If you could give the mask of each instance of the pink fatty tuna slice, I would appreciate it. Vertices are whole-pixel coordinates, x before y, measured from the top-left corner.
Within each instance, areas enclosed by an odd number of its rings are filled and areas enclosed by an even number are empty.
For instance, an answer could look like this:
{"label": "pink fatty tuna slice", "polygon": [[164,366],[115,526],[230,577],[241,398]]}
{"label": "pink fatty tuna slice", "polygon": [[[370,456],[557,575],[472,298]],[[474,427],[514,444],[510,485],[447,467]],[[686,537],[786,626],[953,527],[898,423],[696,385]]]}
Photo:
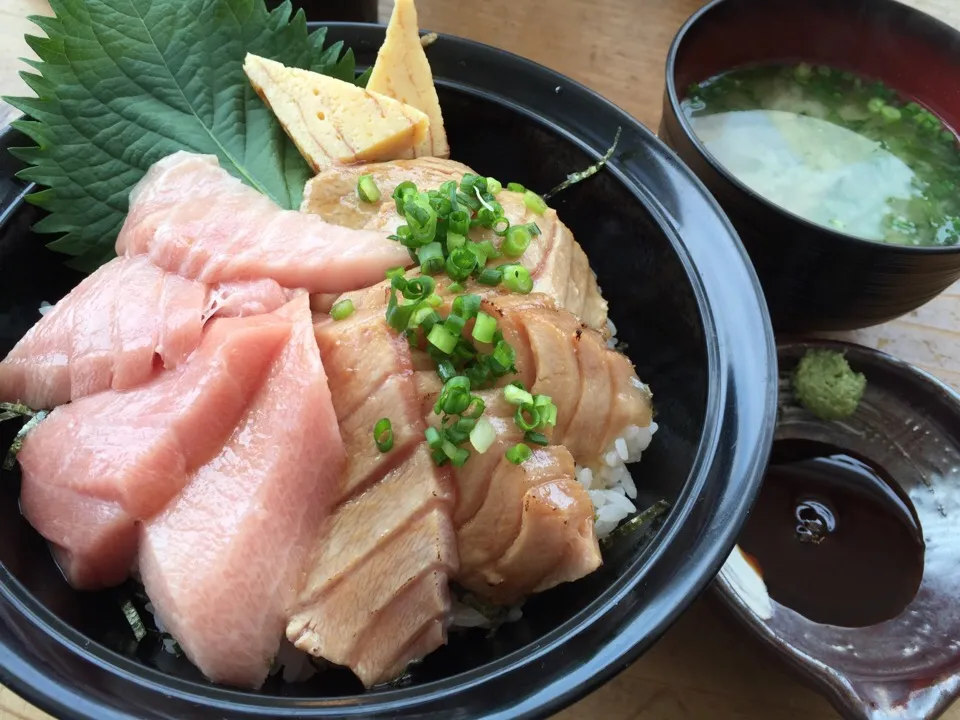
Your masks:
{"label": "pink fatty tuna slice", "polygon": [[161,271],[145,256],[112,260],[83,281],[34,325],[0,365],[0,402],[22,402],[36,409],[55,407],[110,388],[123,391],[147,382],[161,368],[172,369],[182,364],[199,345],[205,322],[211,317],[240,317],[272,312],[289,301],[293,294],[271,279],[240,281],[211,286]]}
{"label": "pink fatty tuna slice", "polygon": [[218,457],[197,470],[179,497],[141,529],[140,574],[157,615],[188,656],[211,681],[256,689],[264,682],[278,649],[301,580],[307,542],[316,535],[337,495],[345,457],[328,386],[313,332],[307,296],[301,295],[277,313],[293,316],[294,328],[289,342],[275,363],[265,384]]}
{"label": "pink fatty tuna slice", "polygon": [[135,559],[137,544],[136,524],[157,514],[187,483],[192,472],[218,454],[265,379],[272,364],[290,335],[292,323],[273,314],[243,319],[219,319],[212,323],[196,353],[177,370],[158,374],[149,382],[131,391],[108,390],[57,408],[26,437],[18,457],[22,470],[21,509],[28,521],[53,545],[67,579],[75,588],[90,589],[118,584],[126,578]]}
{"label": "pink fatty tuna slice", "polygon": [[382,279],[387,268],[411,264],[406,248],[389,239],[386,232],[353,229],[327,223],[318,216],[283,209],[221,168],[216,157],[179,151],[153,165],[131,195],[131,208],[117,241],[117,254],[131,256],[147,254],[157,266],[191,279],[212,283],[269,278],[288,288],[303,288],[316,293],[342,292],[366,287]]}

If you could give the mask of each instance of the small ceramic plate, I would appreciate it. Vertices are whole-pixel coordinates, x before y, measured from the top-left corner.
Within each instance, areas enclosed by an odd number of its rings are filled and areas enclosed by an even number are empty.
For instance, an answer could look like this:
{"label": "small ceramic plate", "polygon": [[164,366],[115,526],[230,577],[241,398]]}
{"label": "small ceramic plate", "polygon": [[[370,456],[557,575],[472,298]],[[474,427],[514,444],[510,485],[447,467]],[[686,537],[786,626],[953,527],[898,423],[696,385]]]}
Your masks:
{"label": "small ceramic plate", "polygon": [[[960,694],[960,395],[931,376],[879,351],[841,342],[816,341],[779,344],[780,394],[776,440],[804,440],[827,443],[868,459],[887,470],[913,504],[925,544],[922,580],[917,594],[898,617],[868,627],[850,628],[816,623],[770,599],[762,577],[738,546],[725,564],[714,587],[722,600],[757,638],[826,695],[841,714],[851,720],[928,720],[939,717]],[[822,422],[794,402],[790,378],[799,360],[811,347],[843,351],[851,367],[867,377],[867,389],[855,415],[843,421]]]}

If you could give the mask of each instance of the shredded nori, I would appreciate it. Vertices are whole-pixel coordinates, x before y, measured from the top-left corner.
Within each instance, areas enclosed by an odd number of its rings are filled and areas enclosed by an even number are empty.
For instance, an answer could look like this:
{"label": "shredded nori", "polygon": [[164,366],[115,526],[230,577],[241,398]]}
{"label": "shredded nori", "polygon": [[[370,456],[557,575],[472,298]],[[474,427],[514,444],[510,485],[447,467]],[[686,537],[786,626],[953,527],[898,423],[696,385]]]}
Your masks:
{"label": "shredded nori", "polygon": [[24,424],[15,437],[9,449],[2,465],[2,469],[8,471],[13,470],[16,462],[16,457],[22,447],[23,441],[30,432],[48,415],[47,411],[38,411]]}
{"label": "shredded nori", "polygon": [[122,605],[122,610],[127,621],[131,628],[138,643],[144,639],[147,635],[147,630],[136,608],[130,600],[125,600]]}
{"label": "shredded nori", "polygon": [[645,527],[665,514],[670,507],[670,503],[663,499],[653,504],[642,512],[631,518],[619,526],[603,539],[602,543],[607,544],[611,542],[616,538],[631,534]]}
{"label": "shredded nori", "polygon": [[622,128],[618,127],[613,143],[610,147],[604,154],[599,161],[582,171],[569,174],[566,179],[554,188],[543,195],[543,199],[546,200],[568,188],[592,176],[601,170],[608,162],[615,151],[621,136]]}

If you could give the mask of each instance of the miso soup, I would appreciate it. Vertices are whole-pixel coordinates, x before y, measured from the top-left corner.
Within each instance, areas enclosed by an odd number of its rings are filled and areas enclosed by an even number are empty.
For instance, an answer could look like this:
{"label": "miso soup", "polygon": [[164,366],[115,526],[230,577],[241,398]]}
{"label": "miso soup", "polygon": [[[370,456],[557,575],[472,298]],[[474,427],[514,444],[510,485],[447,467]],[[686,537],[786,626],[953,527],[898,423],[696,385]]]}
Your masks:
{"label": "miso soup", "polygon": [[750,188],[773,203],[808,220],[849,235],[892,244],[920,246],[946,246],[960,243],[960,152],[955,134],[930,112],[913,102],[905,102],[891,88],[835,69],[801,64],[793,66],[767,65],[736,69],[691,87],[682,107],[696,135],[719,163]]}

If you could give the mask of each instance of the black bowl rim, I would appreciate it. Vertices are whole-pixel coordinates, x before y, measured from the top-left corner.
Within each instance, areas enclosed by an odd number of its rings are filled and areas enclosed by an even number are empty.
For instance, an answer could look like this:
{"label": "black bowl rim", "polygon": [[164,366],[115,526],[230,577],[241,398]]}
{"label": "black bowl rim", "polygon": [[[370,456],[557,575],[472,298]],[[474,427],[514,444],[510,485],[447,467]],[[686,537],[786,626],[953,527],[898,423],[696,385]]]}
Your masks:
{"label": "black bowl rim", "polygon": [[[0,578],[0,679],[28,700],[60,716],[96,720],[126,720],[134,701],[126,695],[137,691],[142,697],[136,709],[152,718],[182,717],[205,707],[237,717],[423,716],[450,712],[442,702],[456,692],[458,710],[474,717],[541,717],[576,700],[629,665],[662,634],[711,581],[726,558],[758,492],[772,439],[776,406],[776,356],[771,324],[757,276],[733,227],[704,186],[654,134],[614,104],[576,82],[527,59],[484,44],[449,35],[439,37],[482,63],[509,69],[514,80],[524,76],[525,103],[465,81],[436,80],[438,84],[512,107],[599,159],[618,125],[639,133],[644,143],[644,163],[655,163],[669,188],[659,194],[642,184],[631,160],[615,159],[604,172],[613,172],[657,220],[687,271],[703,319],[710,382],[705,423],[690,476],[676,506],[657,536],[616,583],[568,622],[532,644],[494,662],[457,676],[415,687],[328,700],[261,696],[181,680],[138,664],[88,640],[41,605],[2,565]],[[683,553],[684,573],[664,570],[665,556],[708,481],[728,485],[708,524]],[[665,572],[657,599],[634,608],[612,628],[598,626],[655,569]],[[332,32],[351,33],[358,43],[382,40],[383,26],[357,23],[324,23]],[[588,643],[589,655],[571,668],[563,653],[577,639]],[[564,89],[566,116],[549,105],[557,87]],[[75,679],[78,666],[99,682],[79,689]],[[735,390],[754,387],[746,403],[735,404]],[[4,624],[12,618],[26,621],[4,635]],[[532,96],[545,104],[549,118],[533,109]],[[577,132],[566,126],[580,113]],[[602,637],[595,641],[585,639],[590,629]],[[518,680],[522,689],[538,688],[517,697]],[[693,228],[693,219],[710,227]]]}
{"label": "black bowl rim", "polygon": [[[686,138],[715,171],[740,192],[755,202],[808,230],[827,234],[836,240],[853,244],[858,247],[885,248],[891,253],[916,254],[960,254],[960,243],[952,246],[916,246],[888,244],[840,232],[833,228],[815,223],[769,200],[745,184],[711,153],[701,141],[691,126],[683,110],[676,84],[676,72],[677,56],[690,31],[721,5],[736,0],[712,0],[689,17],[674,37],[668,52],[666,64],[666,93],[671,110]],[[885,4],[908,14],[912,13],[932,27],[943,33],[955,35],[960,42],[960,31],[926,12],[895,0],[870,0],[877,5]]]}

